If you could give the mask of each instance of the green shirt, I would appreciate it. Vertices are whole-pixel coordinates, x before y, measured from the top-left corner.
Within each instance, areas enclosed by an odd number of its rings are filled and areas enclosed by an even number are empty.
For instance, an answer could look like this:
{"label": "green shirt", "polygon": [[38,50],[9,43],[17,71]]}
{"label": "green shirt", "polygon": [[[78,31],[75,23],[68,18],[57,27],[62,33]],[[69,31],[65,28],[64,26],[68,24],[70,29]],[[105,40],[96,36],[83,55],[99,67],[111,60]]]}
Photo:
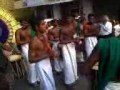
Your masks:
{"label": "green shirt", "polygon": [[29,29],[30,35],[32,38],[35,37],[36,33],[31,27]]}
{"label": "green shirt", "polygon": [[98,78],[98,90],[104,90],[105,86],[109,83],[107,82],[113,81],[117,74],[118,70],[120,67],[120,39],[118,38],[113,37],[106,39],[102,39],[99,41],[97,47],[98,45],[99,55],[99,63]]}
{"label": "green shirt", "polygon": [[80,23],[81,22],[77,21],[76,32],[79,36],[80,33]]}

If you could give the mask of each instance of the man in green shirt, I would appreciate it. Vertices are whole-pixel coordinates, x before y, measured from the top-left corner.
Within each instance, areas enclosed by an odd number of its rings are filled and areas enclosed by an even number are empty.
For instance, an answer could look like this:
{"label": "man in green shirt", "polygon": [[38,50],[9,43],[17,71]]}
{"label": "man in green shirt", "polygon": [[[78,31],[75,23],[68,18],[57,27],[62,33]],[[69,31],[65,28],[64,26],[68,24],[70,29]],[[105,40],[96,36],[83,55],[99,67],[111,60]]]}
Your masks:
{"label": "man in green shirt", "polygon": [[99,40],[98,44],[97,45],[94,49],[91,55],[86,62],[84,66],[85,66],[83,70],[85,71],[81,72],[86,75],[86,74],[90,73],[91,69],[95,64],[95,63],[99,61],[98,79],[98,90],[119,90],[120,88],[120,82],[119,84],[120,80],[120,38],[118,37],[110,37],[112,38],[104,39]]}

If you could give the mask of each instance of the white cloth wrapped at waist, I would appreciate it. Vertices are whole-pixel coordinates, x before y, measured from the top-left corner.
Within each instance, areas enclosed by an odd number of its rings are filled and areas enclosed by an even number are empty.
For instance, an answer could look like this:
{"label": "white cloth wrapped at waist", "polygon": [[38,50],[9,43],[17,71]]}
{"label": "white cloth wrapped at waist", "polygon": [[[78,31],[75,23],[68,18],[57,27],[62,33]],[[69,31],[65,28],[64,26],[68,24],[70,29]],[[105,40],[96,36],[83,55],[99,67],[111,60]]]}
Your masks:
{"label": "white cloth wrapped at waist", "polygon": [[11,55],[9,56],[8,57],[9,61],[12,62],[20,60],[22,57],[21,55]]}
{"label": "white cloth wrapped at waist", "polygon": [[120,90],[120,83],[109,82],[106,86],[104,90]]}
{"label": "white cloth wrapped at waist", "polygon": [[120,25],[118,25],[120,24],[116,25],[112,28],[114,28],[114,32],[116,37],[120,35]]}

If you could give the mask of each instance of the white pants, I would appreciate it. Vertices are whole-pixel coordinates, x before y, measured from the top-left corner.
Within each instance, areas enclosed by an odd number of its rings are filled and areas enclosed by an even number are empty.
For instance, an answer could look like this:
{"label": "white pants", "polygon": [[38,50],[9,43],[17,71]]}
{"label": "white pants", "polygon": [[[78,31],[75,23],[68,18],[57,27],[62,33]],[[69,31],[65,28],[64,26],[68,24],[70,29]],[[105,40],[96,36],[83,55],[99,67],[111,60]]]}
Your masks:
{"label": "white pants", "polygon": [[120,90],[120,83],[115,83],[109,82],[111,83],[108,83],[104,90]]}
{"label": "white pants", "polygon": [[[61,72],[63,68],[63,61],[59,59],[61,58],[58,56],[59,57],[55,57],[54,60],[54,68],[56,72]],[[53,42],[53,46],[52,48],[59,56],[60,51],[59,53],[58,44],[60,42]]]}
{"label": "white pants", "polygon": [[95,37],[88,37],[86,38],[85,39],[85,48],[87,56],[88,57],[89,57],[97,43],[97,38]]}
{"label": "white pants", "polygon": [[50,61],[50,59],[43,59],[43,60],[38,62],[37,64],[36,62],[36,69],[38,76],[40,80],[40,87],[41,89],[39,90],[56,90],[55,83],[53,76],[52,69]]}
{"label": "white pants", "polygon": [[29,44],[26,44],[22,45],[21,49],[22,47],[22,53],[24,57],[24,60],[25,64],[28,77],[27,76],[28,82],[32,84],[37,82],[38,81],[35,68],[35,63],[31,64],[29,63],[28,52],[29,48]]}
{"label": "white pants", "polygon": [[77,71],[77,67],[76,54],[75,47],[74,43],[70,43],[63,45],[62,48],[63,61],[64,67],[63,69],[65,78],[65,84],[67,84],[67,85],[75,83],[75,82],[78,78]]}

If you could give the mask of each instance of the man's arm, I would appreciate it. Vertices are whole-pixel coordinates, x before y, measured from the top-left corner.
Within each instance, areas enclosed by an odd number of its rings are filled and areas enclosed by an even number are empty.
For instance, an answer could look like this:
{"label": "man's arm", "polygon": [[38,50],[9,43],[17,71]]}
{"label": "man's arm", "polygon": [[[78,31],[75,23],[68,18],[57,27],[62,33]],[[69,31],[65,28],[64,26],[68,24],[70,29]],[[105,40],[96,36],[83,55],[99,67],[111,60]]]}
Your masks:
{"label": "man's arm", "polygon": [[16,31],[15,35],[17,44],[20,45],[25,44],[29,42],[30,42],[30,38],[26,36],[26,41],[22,42],[24,41],[21,41],[20,36],[20,30]]}
{"label": "man's arm", "polygon": [[55,57],[54,52],[51,47],[48,39],[48,36],[44,36],[44,40],[45,38],[44,43],[46,48],[45,49],[46,53],[48,53],[49,57],[54,57],[54,55]]}
{"label": "man's arm", "polygon": [[99,52],[97,48],[98,47],[95,47],[92,53],[88,59],[85,63],[84,65],[84,69],[83,73],[86,74],[87,74],[91,71],[92,67],[96,64],[97,61],[98,63],[99,57]]}
{"label": "man's arm", "polygon": [[16,42],[18,45],[21,45],[22,43],[20,39],[20,31],[18,29],[15,34]]}
{"label": "man's arm", "polygon": [[29,43],[31,39],[32,38],[28,35],[27,37],[26,35],[26,42],[23,44],[28,43]]}
{"label": "man's arm", "polygon": [[12,48],[9,43],[5,43],[3,46],[3,49],[8,51],[12,51]]}

